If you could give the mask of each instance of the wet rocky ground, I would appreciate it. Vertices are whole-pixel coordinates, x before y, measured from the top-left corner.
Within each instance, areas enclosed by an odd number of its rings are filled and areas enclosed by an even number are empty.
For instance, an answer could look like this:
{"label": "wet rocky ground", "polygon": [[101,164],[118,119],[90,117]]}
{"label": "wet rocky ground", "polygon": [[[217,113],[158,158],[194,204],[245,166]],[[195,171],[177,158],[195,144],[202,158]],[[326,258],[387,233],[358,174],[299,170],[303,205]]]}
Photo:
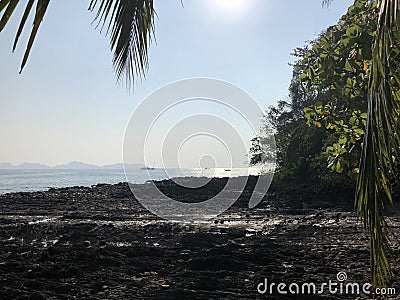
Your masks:
{"label": "wet rocky ground", "polygon": [[[337,281],[337,272],[347,273],[347,282],[366,283],[369,273],[368,236],[358,222],[353,210],[352,189],[325,187],[304,183],[274,182],[261,203],[254,209],[248,209],[248,200],[257,178],[251,177],[246,188],[234,206],[217,218],[198,223],[165,221],[150,213],[135,200],[127,184],[107,185],[101,184],[91,187],[71,187],[38,192],[0,195],[0,299],[283,299],[287,298],[310,299],[355,299],[363,295],[330,294],[326,289],[322,295],[299,295],[263,294],[258,293],[257,286],[266,279],[271,283],[297,283],[314,282],[317,286],[330,280]],[[157,183],[160,189],[173,198],[196,202],[204,199],[204,195],[215,195],[226,184],[226,179],[214,179],[202,189],[181,189],[169,181]],[[392,238],[392,260],[395,277],[392,286],[400,293],[400,247],[397,238]],[[388,219],[395,235],[400,236],[400,218],[394,215]]]}

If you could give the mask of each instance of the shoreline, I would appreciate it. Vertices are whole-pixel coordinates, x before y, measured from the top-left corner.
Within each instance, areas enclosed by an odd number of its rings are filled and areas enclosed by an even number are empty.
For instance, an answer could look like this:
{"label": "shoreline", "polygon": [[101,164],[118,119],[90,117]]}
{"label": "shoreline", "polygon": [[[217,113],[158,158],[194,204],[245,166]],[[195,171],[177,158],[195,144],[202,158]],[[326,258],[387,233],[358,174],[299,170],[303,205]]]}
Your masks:
{"label": "shoreline", "polygon": [[[248,209],[248,197],[252,187],[250,183],[237,202],[221,216],[204,223],[182,223],[165,221],[151,214],[138,203],[131,194],[127,184],[121,183],[113,185],[99,184],[92,187],[71,187],[39,192],[0,195],[2,206],[0,217],[0,269],[1,277],[0,292],[5,298],[34,299],[68,299],[72,297],[99,299],[169,299],[202,298],[252,299],[267,297],[257,292],[257,285],[266,278],[271,282],[312,282],[321,283],[336,279],[337,272],[346,272],[350,281],[363,283],[369,274],[369,261],[368,238],[352,209],[352,189],[340,191],[307,183],[296,183],[274,180],[265,199],[254,209]],[[393,241],[393,266],[396,276],[393,286],[400,291],[400,246]],[[185,195],[166,179],[157,183],[176,197],[196,197],[194,193]],[[223,186],[226,179],[215,178],[207,188],[210,193]],[[390,217],[394,233],[400,235],[400,218]],[[328,299],[355,299],[356,296],[323,294]],[[282,299],[281,295],[272,295],[271,299]]]}
{"label": "shoreline", "polygon": [[127,181],[127,173],[129,181],[135,184],[142,184],[149,180],[160,181],[170,178],[186,176],[187,177],[205,177],[209,178],[216,177],[218,178],[256,175],[260,172],[260,167],[250,167],[248,168],[234,168],[226,172],[224,168],[205,169],[197,168],[189,169],[165,168],[158,168],[151,170],[132,169],[127,172],[123,169],[101,169],[55,169],[51,168],[45,169],[0,169],[0,180],[2,184],[0,187],[0,195],[3,194],[17,192],[28,192],[45,191],[51,188],[60,188],[80,186],[90,187],[99,184],[116,184]]}

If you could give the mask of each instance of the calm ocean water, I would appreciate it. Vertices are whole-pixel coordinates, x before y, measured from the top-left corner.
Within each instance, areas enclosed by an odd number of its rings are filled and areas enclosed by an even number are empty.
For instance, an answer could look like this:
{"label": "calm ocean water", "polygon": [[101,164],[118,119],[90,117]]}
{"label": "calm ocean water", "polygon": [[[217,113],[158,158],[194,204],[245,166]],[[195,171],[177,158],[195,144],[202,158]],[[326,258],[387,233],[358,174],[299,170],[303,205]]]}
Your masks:
{"label": "calm ocean water", "polygon": [[[100,183],[114,184],[127,181],[123,170],[98,169],[78,170],[37,169],[33,170],[11,169],[0,169],[0,194],[12,192],[33,191],[47,190],[49,187],[89,186]],[[217,169],[186,169],[182,171],[177,169],[134,170],[129,170],[129,181],[133,183],[143,183],[149,179],[156,180],[168,179],[173,177],[188,176],[225,177],[232,177],[250,174],[256,175],[260,172],[260,168],[238,168],[233,170]]]}

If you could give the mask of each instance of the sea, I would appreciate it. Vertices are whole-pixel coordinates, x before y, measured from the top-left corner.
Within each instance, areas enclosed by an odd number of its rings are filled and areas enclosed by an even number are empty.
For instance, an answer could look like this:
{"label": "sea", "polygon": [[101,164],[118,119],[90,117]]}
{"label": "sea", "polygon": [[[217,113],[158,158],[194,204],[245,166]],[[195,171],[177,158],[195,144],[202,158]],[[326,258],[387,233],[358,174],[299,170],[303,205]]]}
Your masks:
{"label": "sea", "polygon": [[122,182],[140,183],[144,183],[149,180],[163,180],[175,177],[199,177],[203,176],[208,177],[232,177],[252,175],[258,175],[263,170],[260,168],[240,168],[226,169],[222,168],[200,169],[161,169],[155,168],[154,170],[130,169],[126,178],[124,170],[118,169],[38,169],[0,169],[0,194],[15,192],[43,191],[51,188],[55,188],[77,186],[91,186],[101,183],[110,184],[114,184]]}

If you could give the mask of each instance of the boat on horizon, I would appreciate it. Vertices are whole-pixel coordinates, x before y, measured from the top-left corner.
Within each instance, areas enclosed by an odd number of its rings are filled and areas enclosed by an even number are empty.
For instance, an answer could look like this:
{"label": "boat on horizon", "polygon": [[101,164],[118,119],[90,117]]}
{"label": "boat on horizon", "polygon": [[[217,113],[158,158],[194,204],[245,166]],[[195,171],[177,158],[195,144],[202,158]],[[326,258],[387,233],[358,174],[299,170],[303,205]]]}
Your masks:
{"label": "boat on horizon", "polygon": [[142,167],[139,169],[144,170],[153,170],[156,168],[152,167],[144,166],[146,167]]}
{"label": "boat on horizon", "polygon": [[139,168],[142,170],[155,170],[155,166],[154,168],[155,163],[154,161],[153,166],[154,167],[150,167],[145,165],[146,166]]}

